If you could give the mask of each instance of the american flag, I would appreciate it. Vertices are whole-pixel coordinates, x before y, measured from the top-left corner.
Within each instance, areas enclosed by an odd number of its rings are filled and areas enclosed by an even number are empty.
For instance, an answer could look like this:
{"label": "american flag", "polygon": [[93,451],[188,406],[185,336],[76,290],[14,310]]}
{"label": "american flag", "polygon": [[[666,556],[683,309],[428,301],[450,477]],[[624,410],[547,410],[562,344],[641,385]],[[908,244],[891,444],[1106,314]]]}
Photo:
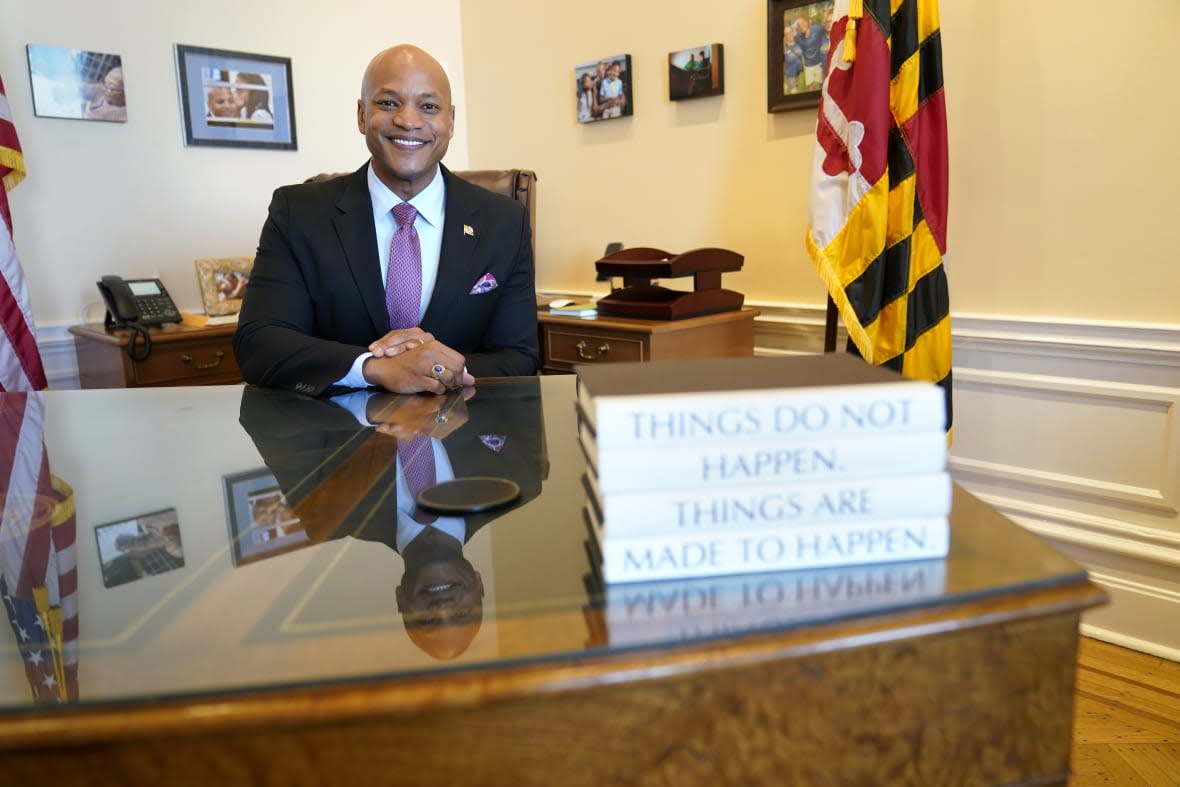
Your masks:
{"label": "american flag", "polygon": [[34,333],[34,324],[23,272],[13,241],[11,214],[6,194],[25,178],[23,154],[16,132],[3,84],[0,79],[0,214],[0,318],[0,392],[42,390],[48,386]]}
{"label": "american flag", "polygon": [[0,394],[0,482],[4,482],[0,496],[0,593],[16,641],[35,702],[65,702],[78,698],[76,523],[73,493],[69,486],[51,475],[43,440],[45,403],[43,392]]}

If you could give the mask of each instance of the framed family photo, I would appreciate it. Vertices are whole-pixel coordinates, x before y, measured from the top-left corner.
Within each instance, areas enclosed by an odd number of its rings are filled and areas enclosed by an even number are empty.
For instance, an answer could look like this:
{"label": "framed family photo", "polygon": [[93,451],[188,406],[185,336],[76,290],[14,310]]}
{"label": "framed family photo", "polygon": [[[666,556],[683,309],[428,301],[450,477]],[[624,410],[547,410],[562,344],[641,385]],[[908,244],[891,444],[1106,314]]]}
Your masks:
{"label": "framed family photo", "polygon": [[719,95],[724,94],[724,69],[722,44],[716,43],[695,46],[687,49],[669,53],[669,97],[672,101]]}
{"label": "framed family photo", "polygon": [[826,72],[827,58],[830,47],[829,32],[833,23],[834,0],[823,0],[808,2],[804,0],[768,0],[768,112],[778,112],[817,106]]}
{"label": "framed family photo", "polygon": [[185,144],[191,146],[253,147],[289,150],[297,149],[291,61],[287,58],[189,46],[176,44],[176,61]]}
{"label": "framed family photo", "polygon": [[631,79],[631,56],[626,53],[604,57],[575,66],[575,90],[577,119],[579,123],[589,123],[608,119],[632,116],[634,109]]}
{"label": "framed family photo", "polygon": [[122,59],[121,55],[30,44],[26,46],[35,116],[114,122],[127,122],[127,110]]}
{"label": "framed family photo", "polygon": [[253,257],[197,259],[195,263],[205,313],[210,316],[219,316],[236,314],[240,311],[243,295],[251,273],[253,262]]}

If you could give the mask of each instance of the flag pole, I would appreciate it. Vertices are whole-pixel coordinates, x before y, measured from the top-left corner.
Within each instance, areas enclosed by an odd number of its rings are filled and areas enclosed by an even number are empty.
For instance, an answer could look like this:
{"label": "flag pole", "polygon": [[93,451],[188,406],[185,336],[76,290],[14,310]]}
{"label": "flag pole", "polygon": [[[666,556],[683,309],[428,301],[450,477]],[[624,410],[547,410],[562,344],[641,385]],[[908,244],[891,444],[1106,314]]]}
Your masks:
{"label": "flag pole", "polygon": [[831,353],[835,351],[836,347],[836,342],[838,311],[835,303],[830,293],[829,294],[827,300],[826,318],[824,340],[824,353]]}

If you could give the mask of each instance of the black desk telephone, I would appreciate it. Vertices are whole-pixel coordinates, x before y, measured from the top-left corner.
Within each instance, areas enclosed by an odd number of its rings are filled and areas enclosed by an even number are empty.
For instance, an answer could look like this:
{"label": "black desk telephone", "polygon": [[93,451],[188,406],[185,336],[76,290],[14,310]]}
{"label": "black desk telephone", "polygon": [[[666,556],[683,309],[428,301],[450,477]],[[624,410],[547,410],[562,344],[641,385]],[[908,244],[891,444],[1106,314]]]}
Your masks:
{"label": "black desk telephone", "polygon": [[108,308],[108,323],[119,325],[134,323],[153,325],[168,322],[178,322],[182,319],[179,312],[160,279],[137,279],[125,280],[118,276],[106,275],[96,284]]}
{"label": "black desk telephone", "polygon": [[[144,326],[181,321],[180,313],[160,279],[134,279],[126,280],[116,275],[106,275],[96,284],[108,309],[103,323],[108,327],[122,327],[131,329],[132,335],[126,351],[133,360],[145,360],[151,353],[151,339]],[[137,350],[137,340],[141,341],[141,347]]]}

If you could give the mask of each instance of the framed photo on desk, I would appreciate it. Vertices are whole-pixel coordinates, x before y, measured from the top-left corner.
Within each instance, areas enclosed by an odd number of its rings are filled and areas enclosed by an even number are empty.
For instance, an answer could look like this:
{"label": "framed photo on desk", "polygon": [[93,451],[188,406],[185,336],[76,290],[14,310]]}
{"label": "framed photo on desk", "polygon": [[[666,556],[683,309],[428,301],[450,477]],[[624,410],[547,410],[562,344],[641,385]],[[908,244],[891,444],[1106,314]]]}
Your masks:
{"label": "framed photo on desk", "polygon": [[253,265],[253,258],[248,257],[198,259],[195,263],[205,313],[210,316],[220,316],[237,314],[240,310],[243,296]]}

